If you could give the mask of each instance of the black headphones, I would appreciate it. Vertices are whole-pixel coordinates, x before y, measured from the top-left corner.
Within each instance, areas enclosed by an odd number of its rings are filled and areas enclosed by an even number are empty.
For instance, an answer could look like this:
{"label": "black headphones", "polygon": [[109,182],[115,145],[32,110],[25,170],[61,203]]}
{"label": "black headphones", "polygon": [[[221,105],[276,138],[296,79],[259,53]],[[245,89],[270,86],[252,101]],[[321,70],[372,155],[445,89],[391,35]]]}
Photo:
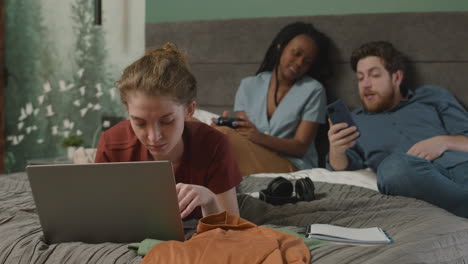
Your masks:
{"label": "black headphones", "polygon": [[292,197],[293,190],[293,186],[292,182],[282,177],[277,177],[271,181],[268,185],[266,189],[262,190],[259,195],[259,199],[271,204],[276,205],[280,205],[288,203],[295,203],[299,201],[311,201],[315,199],[315,193],[314,195],[315,188],[313,183],[310,178],[305,178],[297,180],[295,184],[295,191],[296,195]]}

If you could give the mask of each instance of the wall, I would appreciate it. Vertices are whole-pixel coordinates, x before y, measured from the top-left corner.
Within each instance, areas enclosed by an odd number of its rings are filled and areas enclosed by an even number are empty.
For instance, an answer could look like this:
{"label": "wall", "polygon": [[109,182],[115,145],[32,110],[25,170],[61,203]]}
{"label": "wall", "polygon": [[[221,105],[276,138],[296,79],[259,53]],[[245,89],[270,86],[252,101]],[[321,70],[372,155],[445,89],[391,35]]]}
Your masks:
{"label": "wall", "polygon": [[179,0],[175,1],[167,0],[146,0],[146,22],[162,22],[190,20],[227,19],[234,18],[288,16],[318,15],[329,14],[372,13],[407,12],[453,11],[468,11],[468,0],[399,0],[342,0],[293,0],[289,1],[279,0],[240,0],[236,1],[224,0],[201,0],[197,1],[189,0]]}
{"label": "wall", "polygon": [[142,55],[144,48],[144,0],[103,0],[103,26],[94,26],[94,0],[5,0],[5,63],[8,71],[5,98],[6,170],[10,172],[24,170],[27,160],[63,157],[66,150],[59,145],[65,136],[76,135],[82,137],[85,147],[95,146],[101,129],[106,126],[107,116],[116,117],[125,117],[125,112],[120,105],[115,83],[122,70],[129,62]]}

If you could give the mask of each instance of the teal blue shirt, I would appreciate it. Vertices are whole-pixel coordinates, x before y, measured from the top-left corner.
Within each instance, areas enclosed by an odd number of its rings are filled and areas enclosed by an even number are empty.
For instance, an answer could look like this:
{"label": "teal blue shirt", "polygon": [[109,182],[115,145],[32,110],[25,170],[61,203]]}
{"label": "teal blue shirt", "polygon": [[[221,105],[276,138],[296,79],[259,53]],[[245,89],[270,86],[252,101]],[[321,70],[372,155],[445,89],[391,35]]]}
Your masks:
{"label": "teal blue shirt", "polygon": [[[326,96],[325,91],[321,83],[314,79],[306,76],[296,82],[281,101],[270,120],[268,120],[267,113],[267,95],[271,76],[271,72],[263,72],[255,76],[244,78],[241,82],[240,86],[236,94],[234,112],[244,111],[252,123],[256,126],[259,131],[272,136],[280,138],[293,138],[299,124],[302,120],[319,123],[325,123],[325,118]],[[299,169],[308,169],[318,167],[318,159],[314,141],[313,139],[311,144],[303,157],[299,158],[283,155],[281,155],[290,161]]]}
{"label": "teal blue shirt", "polygon": [[[408,93],[408,98],[400,101],[395,107],[388,111],[379,113],[368,113],[361,107],[353,111],[353,118],[361,134],[355,146],[347,150],[347,155],[350,162],[347,170],[354,170],[369,167],[376,171],[381,161],[391,153],[406,153],[412,146],[418,142],[435,136],[446,135],[463,135],[468,136],[468,113],[446,89],[434,86],[424,86]],[[443,167],[450,168],[468,160],[468,152],[454,151],[446,151],[433,162]]]}

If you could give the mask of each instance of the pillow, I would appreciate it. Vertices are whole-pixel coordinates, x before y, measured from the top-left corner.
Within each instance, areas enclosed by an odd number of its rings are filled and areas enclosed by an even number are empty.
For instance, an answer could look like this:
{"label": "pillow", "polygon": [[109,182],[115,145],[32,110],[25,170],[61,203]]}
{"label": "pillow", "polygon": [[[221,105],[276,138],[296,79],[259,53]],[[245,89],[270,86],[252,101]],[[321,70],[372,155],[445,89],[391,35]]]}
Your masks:
{"label": "pillow", "polygon": [[265,173],[253,174],[250,176],[259,177],[271,177],[273,178],[281,176],[287,179],[295,180],[307,177],[314,181],[341,184],[353,185],[362,187],[378,191],[377,182],[377,178],[375,172],[369,169],[365,169],[353,171],[330,171],[326,169],[322,168],[314,168],[316,169],[300,170],[296,172],[288,173]]}
{"label": "pillow", "polygon": [[220,116],[216,114],[211,112],[199,109],[196,109],[194,113],[193,117],[206,124],[211,125],[212,121],[212,117],[217,118]]}

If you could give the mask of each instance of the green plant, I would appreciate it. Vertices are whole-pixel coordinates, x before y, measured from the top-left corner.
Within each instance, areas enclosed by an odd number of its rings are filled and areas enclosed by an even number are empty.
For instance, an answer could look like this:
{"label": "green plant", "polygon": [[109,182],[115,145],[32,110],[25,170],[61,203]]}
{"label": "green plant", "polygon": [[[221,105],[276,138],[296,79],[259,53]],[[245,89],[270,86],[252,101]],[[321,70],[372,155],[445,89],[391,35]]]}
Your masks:
{"label": "green plant", "polygon": [[12,173],[14,165],[15,165],[16,160],[14,154],[11,152],[6,152],[4,157],[5,173],[10,174],[8,173]]}
{"label": "green plant", "polygon": [[82,137],[74,135],[72,135],[64,138],[61,143],[62,147],[77,147],[83,144],[84,141]]}

